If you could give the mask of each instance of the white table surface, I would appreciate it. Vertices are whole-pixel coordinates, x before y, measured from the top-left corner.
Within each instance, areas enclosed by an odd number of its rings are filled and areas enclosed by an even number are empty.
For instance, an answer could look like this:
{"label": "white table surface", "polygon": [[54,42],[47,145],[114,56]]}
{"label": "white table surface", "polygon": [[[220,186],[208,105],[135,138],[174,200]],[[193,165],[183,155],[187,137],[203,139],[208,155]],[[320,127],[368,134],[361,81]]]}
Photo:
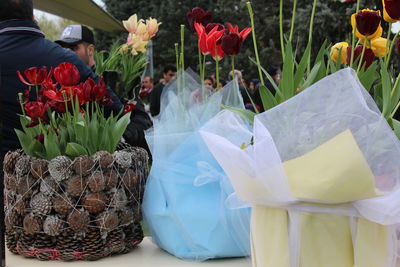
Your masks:
{"label": "white table surface", "polygon": [[20,266],[29,267],[64,266],[75,267],[85,266],[102,267],[147,267],[189,267],[193,266],[218,267],[251,267],[251,262],[249,258],[220,259],[216,260],[211,260],[204,262],[189,262],[181,260],[165,252],[153,244],[149,238],[145,238],[140,245],[128,254],[118,255],[91,262],[89,261],[64,262],[60,261],[42,261],[35,259],[29,259],[22,256],[15,255],[7,251],[6,258],[6,266],[11,267],[22,267]]}

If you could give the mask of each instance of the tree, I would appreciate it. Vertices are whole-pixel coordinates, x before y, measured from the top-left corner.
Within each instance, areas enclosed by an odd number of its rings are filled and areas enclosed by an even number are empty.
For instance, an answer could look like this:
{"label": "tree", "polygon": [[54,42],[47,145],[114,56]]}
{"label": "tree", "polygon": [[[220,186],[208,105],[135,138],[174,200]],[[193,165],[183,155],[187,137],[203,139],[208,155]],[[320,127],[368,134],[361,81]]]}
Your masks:
{"label": "tree", "polygon": [[55,20],[49,18],[45,15],[43,14],[39,15],[35,14],[35,18],[38,23],[39,26],[44,33],[47,39],[51,40],[53,41],[58,39],[59,38],[62,31],[67,25],[76,24],[78,24],[76,22],[63,18],[59,18]]}

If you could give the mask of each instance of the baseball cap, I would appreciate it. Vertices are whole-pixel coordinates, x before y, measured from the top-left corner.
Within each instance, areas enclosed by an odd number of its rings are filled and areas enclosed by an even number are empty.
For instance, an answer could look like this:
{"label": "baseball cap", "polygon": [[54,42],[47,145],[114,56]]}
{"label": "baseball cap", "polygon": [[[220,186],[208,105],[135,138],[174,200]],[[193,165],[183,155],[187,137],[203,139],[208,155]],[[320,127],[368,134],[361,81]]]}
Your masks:
{"label": "baseball cap", "polygon": [[90,29],[85,26],[81,25],[68,25],[63,31],[60,37],[60,40],[56,40],[55,42],[61,45],[66,43],[67,44],[73,45],[77,44],[81,42],[86,42],[90,44],[94,44],[94,38],[93,33]]}

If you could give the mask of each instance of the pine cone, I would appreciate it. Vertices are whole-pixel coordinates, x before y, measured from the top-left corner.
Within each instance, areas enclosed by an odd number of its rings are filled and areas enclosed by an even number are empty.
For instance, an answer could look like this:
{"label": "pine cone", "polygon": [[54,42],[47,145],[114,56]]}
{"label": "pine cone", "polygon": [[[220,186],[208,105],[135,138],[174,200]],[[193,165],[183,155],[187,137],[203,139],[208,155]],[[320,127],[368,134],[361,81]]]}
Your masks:
{"label": "pine cone", "polygon": [[47,160],[39,159],[33,159],[31,163],[31,167],[30,171],[33,177],[36,178],[44,178],[48,171],[48,162]]}
{"label": "pine cone", "polygon": [[35,214],[30,213],[24,217],[23,224],[24,229],[25,233],[30,234],[32,235],[40,232],[43,228],[43,223],[42,219],[38,216],[33,215]]}
{"label": "pine cone", "polygon": [[130,249],[131,249],[138,245],[143,239],[144,238],[143,231],[139,222],[135,222],[134,224],[123,228],[126,236],[126,247]]}
{"label": "pine cone", "polygon": [[71,166],[72,162],[68,157],[64,156],[59,156],[53,159],[52,159],[48,165],[48,169],[50,173],[50,174],[54,179],[56,182],[60,182],[63,180],[70,178],[72,174]]}
{"label": "pine cone", "polygon": [[81,197],[85,191],[86,189],[87,184],[87,180],[86,178],[82,178],[79,176],[75,176],[65,181],[65,192],[66,190],[68,194],[73,197]]}
{"label": "pine cone", "polygon": [[108,152],[106,151],[97,151],[93,156],[93,160],[98,164],[102,171],[103,170],[109,169],[112,165],[114,160],[113,156]]}
{"label": "pine cone", "polygon": [[35,236],[33,235],[28,234],[24,232],[22,232],[19,237],[19,239],[17,243],[17,245],[20,254],[26,257],[35,257],[29,253],[33,248],[33,244],[35,240]]}
{"label": "pine cone", "polygon": [[120,168],[124,169],[128,168],[132,166],[132,154],[128,152],[124,151],[116,151],[115,153],[114,151],[113,157],[114,157],[116,162]]}
{"label": "pine cone", "polygon": [[4,184],[6,189],[11,191],[15,193],[17,192],[17,180],[15,176],[13,174],[5,173],[4,178]]}
{"label": "pine cone", "polygon": [[120,229],[116,229],[116,230],[111,231],[107,236],[105,247],[108,250],[109,254],[117,254],[121,253],[125,251],[125,236],[124,232]]}
{"label": "pine cone", "polygon": [[18,214],[24,216],[27,211],[27,210],[29,206],[29,199],[26,199],[21,196],[22,195],[17,195],[16,197],[16,201],[14,207],[14,208]]}
{"label": "pine cone", "polygon": [[52,208],[52,206],[51,199],[47,196],[42,193],[37,193],[37,194],[33,196],[30,202],[30,206],[33,213],[41,215],[45,215],[50,213]]}
{"label": "pine cone", "polygon": [[19,226],[21,223],[21,218],[13,208],[9,207],[7,207],[5,211],[5,224],[6,232],[12,232],[15,226]]}
{"label": "pine cone", "polygon": [[75,232],[86,232],[88,228],[90,219],[89,214],[88,212],[84,211],[73,210],[69,215],[67,221],[69,225],[70,228]]}
{"label": "pine cone", "polygon": [[91,193],[87,195],[86,196],[83,201],[83,206],[88,212],[92,214],[96,214],[102,212],[105,208],[107,204],[108,200],[106,195],[105,194],[101,192],[96,192],[98,193]]}
{"label": "pine cone", "polygon": [[25,198],[27,198],[31,196],[38,185],[37,180],[35,179],[30,175],[26,175],[24,176],[19,178],[18,182],[17,193],[21,195]]}
{"label": "pine cone", "polygon": [[100,232],[96,229],[91,229],[86,235],[85,239],[83,241],[84,252],[83,259],[86,260],[96,260],[101,258],[105,256],[104,255],[103,241],[101,237]]}
{"label": "pine cone", "polygon": [[94,192],[99,192],[104,190],[105,188],[105,179],[102,173],[103,172],[95,171],[88,179],[88,185],[91,191]]}
{"label": "pine cone", "polygon": [[131,169],[127,169],[124,173],[122,177],[122,180],[124,185],[127,189],[131,189],[135,187],[137,184],[138,179],[137,178],[136,173]]}
{"label": "pine cone", "polygon": [[84,155],[77,157],[73,162],[72,167],[75,173],[80,176],[85,176],[89,174],[92,170],[94,167],[94,162],[90,157],[86,155]]}
{"label": "pine cone", "polygon": [[19,240],[19,236],[18,232],[14,231],[12,231],[6,234],[6,245],[9,251],[13,253],[14,254],[18,254],[16,250],[17,244],[18,238]]}
{"label": "pine cone", "polygon": [[119,219],[118,215],[115,211],[111,210],[107,210],[99,215],[97,218],[97,223],[99,226],[101,231],[104,232],[108,232],[118,227],[119,223]]}
{"label": "pine cone", "polygon": [[29,170],[30,172],[31,160],[32,160],[30,156],[25,155],[20,157],[19,158],[16,163],[15,167],[15,171],[17,178],[20,178],[28,174]]}
{"label": "pine cone", "polygon": [[[56,244],[56,248],[61,251],[60,252],[60,253],[66,250],[70,250],[77,251],[81,252],[83,250],[82,247],[83,237],[81,236],[76,235],[76,233],[70,229],[66,229],[63,231],[57,236],[56,240],[57,240]],[[67,253],[63,256],[67,257],[69,253]],[[76,258],[76,254],[75,256],[71,260]]]}
{"label": "pine cone", "polygon": [[[40,249],[53,249],[55,245],[55,241],[53,237],[48,235],[44,233],[39,233],[35,235],[35,241],[33,244],[34,247]],[[48,253],[50,252],[50,254],[43,254],[42,257],[38,257],[39,259],[44,260],[49,260],[51,255],[51,253],[50,251],[43,251],[44,253]]]}
{"label": "pine cone", "polygon": [[51,236],[55,236],[59,235],[63,228],[63,221],[56,215],[50,215],[49,217],[48,215],[43,224],[43,229],[46,234]]}
{"label": "pine cone", "polygon": [[121,211],[120,211],[119,215],[120,219],[120,224],[123,225],[127,225],[133,223],[134,219],[134,213],[132,209],[126,208]]}
{"label": "pine cone", "polygon": [[74,176],[73,178],[69,179],[65,182],[65,187],[66,191],[70,196],[75,197],[81,197],[85,191],[86,189],[87,184],[87,180],[86,178],[82,178],[78,176]]}
{"label": "pine cone", "polygon": [[117,210],[121,210],[125,208],[127,204],[127,197],[124,189],[120,188],[112,195],[111,200],[110,206],[116,208]]}
{"label": "pine cone", "polygon": [[4,172],[11,175],[12,173],[13,175],[15,171],[15,167],[16,163],[18,160],[22,155],[22,150],[17,150],[15,151],[9,151],[5,156],[3,162],[3,168]]}
{"label": "pine cone", "polygon": [[114,188],[118,185],[119,177],[118,173],[112,170],[105,173],[104,174],[105,182],[105,186],[106,190],[110,190]]}
{"label": "pine cone", "polygon": [[53,200],[53,207],[55,211],[59,214],[63,215],[67,215],[73,209],[74,205],[71,200],[71,199],[67,198],[69,197],[65,195],[57,195]]}
{"label": "pine cone", "polygon": [[42,180],[40,184],[40,192],[41,192],[46,195],[51,196],[58,191],[58,186],[57,184],[51,176],[48,176]]}

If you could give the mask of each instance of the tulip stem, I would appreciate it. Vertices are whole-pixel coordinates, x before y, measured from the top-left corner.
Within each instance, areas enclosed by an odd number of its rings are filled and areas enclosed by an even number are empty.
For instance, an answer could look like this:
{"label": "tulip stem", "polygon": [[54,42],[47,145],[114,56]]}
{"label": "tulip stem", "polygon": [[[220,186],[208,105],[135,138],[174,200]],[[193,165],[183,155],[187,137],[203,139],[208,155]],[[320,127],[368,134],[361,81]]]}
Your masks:
{"label": "tulip stem", "polygon": [[279,18],[280,33],[281,51],[282,56],[282,60],[284,63],[285,55],[284,41],[283,32],[283,0],[280,0]]}
{"label": "tulip stem", "polygon": [[180,65],[179,67],[179,52],[178,43],[175,43],[175,47],[176,59],[176,68],[179,74]]}
{"label": "tulip stem", "polygon": [[219,91],[220,87],[219,76],[219,63],[218,59],[214,60],[216,61],[216,82],[217,84],[216,91]]}
{"label": "tulip stem", "polygon": [[261,67],[261,65],[259,57],[256,39],[255,28],[254,18],[254,14],[252,9],[251,2],[246,2],[251,22],[252,32],[252,34],[254,49],[259,75],[261,85],[265,86]]}
{"label": "tulip stem", "polygon": [[[356,37],[356,22],[353,28],[352,41],[352,49],[350,61],[350,65],[348,65],[352,68],[353,67],[354,57],[355,48],[354,45],[355,47]],[[356,9],[356,15],[359,11],[360,7],[360,0],[357,0]]]}
{"label": "tulip stem", "polygon": [[22,93],[18,93],[18,97],[20,105],[22,110],[22,114],[25,116],[26,116],[25,109],[24,111],[23,99],[23,95]]}
{"label": "tulip stem", "polygon": [[[387,51],[389,51],[390,44],[389,41],[390,43],[390,39],[392,28],[392,23],[389,23],[388,31],[387,36],[386,52]],[[388,65],[388,54],[386,54],[385,57],[385,63],[387,67]]]}
{"label": "tulip stem", "polygon": [[365,39],[363,45],[363,47],[361,55],[360,54],[360,59],[357,70],[357,75],[360,70],[362,65],[363,65],[364,57],[366,46],[366,42],[370,41],[366,38]]}
{"label": "tulip stem", "polygon": [[290,32],[289,41],[292,42],[294,30],[295,20],[296,10],[297,4],[297,0],[294,0],[293,5],[292,15],[291,28]]}
{"label": "tulip stem", "polygon": [[182,73],[184,70],[185,65],[184,58],[184,33],[185,27],[184,25],[180,25],[181,33],[181,61]]}
{"label": "tulip stem", "polygon": [[202,68],[203,70],[202,63],[202,55],[200,49],[200,47],[198,47],[198,51],[199,65],[199,72],[201,77],[201,81],[203,84],[203,78],[205,77],[202,77]]}
{"label": "tulip stem", "polygon": [[[389,51],[387,55],[386,66],[387,67],[390,61],[391,56],[393,49],[394,46],[396,42],[396,40],[399,35],[400,31],[398,31],[394,37],[394,38],[391,43]],[[389,43],[389,38],[388,41]]]}
{"label": "tulip stem", "polygon": [[[236,78],[235,75],[236,77],[235,72],[235,67],[234,63],[235,65],[234,59],[235,61],[235,56],[232,55],[231,58],[231,62],[232,74],[232,78],[233,76],[232,81],[233,81],[235,90],[237,90],[238,93],[240,93],[236,85],[238,84],[235,82]],[[235,104],[238,104],[239,100],[238,102]]]}
{"label": "tulip stem", "polygon": [[[309,34],[308,43],[311,47],[312,45],[312,40],[313,28],[315,13],[316,12],[317,0],[314,0],[311,17],[309,29]],[[307,74],[309,74],[311,69],[311,53],[309,53],[308,60],[307,70]]]}

